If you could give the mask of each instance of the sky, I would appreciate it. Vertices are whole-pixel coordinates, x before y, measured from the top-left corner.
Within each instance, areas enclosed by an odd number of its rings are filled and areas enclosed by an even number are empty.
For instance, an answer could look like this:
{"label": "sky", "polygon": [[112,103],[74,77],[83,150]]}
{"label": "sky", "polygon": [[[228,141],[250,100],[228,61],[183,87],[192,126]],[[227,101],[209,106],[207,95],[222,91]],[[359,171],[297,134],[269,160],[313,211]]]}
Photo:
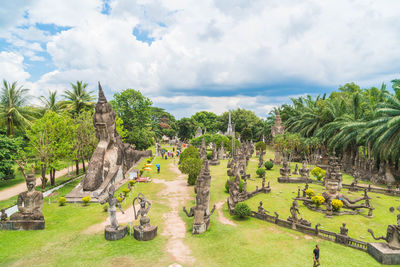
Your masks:
{"label": "sky", "polygon": [[198,111],[206,110],[220,114],[228,109],[245,108],[264,118],[273,107],[290,102],[290,98],[310,94],[314,96],[331,92],[347,82],[354,82],[365,88],[373,86],[380,87],[383,81],[390,87],[390,80],[400,77],[400,0],[371,1],[367,0],[187,0],[67,0],[1,0],[0,11],[0,78],[11,82],[16,81],[30,90],[32,103],[37,103],[39,96],[48,94],[48,90],[55,91],[61,96],[64,90],[71,88],[71,82],[82,81],[87,83],[90,90],[97,92],[96,83],[100,81],[108,99],[116,93],[128,88],[138,89],[153,101],[154,105],[166,109],[178,118],[190,116]]}

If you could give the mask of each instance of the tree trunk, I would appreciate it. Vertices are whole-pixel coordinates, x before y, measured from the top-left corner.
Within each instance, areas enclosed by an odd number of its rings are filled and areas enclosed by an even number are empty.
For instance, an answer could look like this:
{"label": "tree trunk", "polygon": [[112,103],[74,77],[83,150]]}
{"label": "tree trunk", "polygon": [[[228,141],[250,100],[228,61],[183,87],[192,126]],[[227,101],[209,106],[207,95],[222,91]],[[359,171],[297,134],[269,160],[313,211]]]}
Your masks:
{"label": "tree trunk", "polygon": [[55,168],[51,168],[50,171],[50,175],[51,185],[54,186],[55,184]]}
{"label": "tree trunk", "polygon": [[82,165],[83,171],[84,172],[86,172],[85,164],[84,157],[82,157],[82,161],[83,167]]}
{"label": "tree trunk", "polygon": [[79,175],[79,159],[77,159],[75,160],[76,170],[76,175]]}
{"label": "tree trunk", "polygon": [[46,185],[46,166],[42,166],[41,169],[41,178],[42,186],[41,184],[42,189],[45,189]]}

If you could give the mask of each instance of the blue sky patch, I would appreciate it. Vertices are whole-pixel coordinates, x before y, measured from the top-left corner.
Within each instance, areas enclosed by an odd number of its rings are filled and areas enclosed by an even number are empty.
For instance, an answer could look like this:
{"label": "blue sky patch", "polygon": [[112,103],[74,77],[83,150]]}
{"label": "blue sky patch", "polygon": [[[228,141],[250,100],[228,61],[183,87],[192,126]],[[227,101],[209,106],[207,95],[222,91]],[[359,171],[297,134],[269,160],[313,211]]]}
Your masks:
{"label": "blue sky patch", "polygon": [[148,44],[150,46],[155,40],[155,38],[151,37],[151,32],[140,27],[142,26],[139,25],[135,27],[134,27],[132,35],[133,34],[136,38],[137,40]]}
{"label": "blue sky patch", "polygon": [[62,31],[65,31],[70,29],[73,27],[65,26],[61,26],[53,24],[48,24],[36,23],[35,26],[38,29],[49,32],[52,35],[54,35]]}

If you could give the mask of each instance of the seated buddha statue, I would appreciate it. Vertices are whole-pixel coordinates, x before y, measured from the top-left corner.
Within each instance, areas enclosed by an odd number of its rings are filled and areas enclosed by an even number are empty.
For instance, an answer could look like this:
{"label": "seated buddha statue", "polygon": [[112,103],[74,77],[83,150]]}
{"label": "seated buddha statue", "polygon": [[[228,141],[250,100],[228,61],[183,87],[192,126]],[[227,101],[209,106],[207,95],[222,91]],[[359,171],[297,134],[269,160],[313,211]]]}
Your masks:
{"label": "seated buddha statue", "polygon": [[15,221],[40,220],[44,220],[42,212],[43,200],[43,196],[42,192],[36,191],[35,188],[36,183],[36,179],[33,174],[29,174],[26,178],[26,183],[28,191],[23,192],[18,195],[17,205],[18,207],[18,211],[10,216],[10,220]]}

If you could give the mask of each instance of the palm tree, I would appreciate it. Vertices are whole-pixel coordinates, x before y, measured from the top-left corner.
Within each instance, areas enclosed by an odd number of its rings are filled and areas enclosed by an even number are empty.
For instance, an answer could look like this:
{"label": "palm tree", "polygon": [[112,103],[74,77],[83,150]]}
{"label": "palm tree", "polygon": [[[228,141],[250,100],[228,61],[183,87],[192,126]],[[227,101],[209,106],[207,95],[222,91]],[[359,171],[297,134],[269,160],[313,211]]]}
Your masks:
{"label": "palm tree", "polygon": [[0,93],[0,116],[2,119],[2,123],[6,124],[8,136],[14,136],[15,128],[23,129],[31,124],[29,123],[34,119],[37,114],[37,111],[29,107],[25,106],[27,102],[29,89],[23,88],[23,86],[17,86],[17,82],[9,83],[5,80],[3,80],[3,86]]}
{"label": "palm tree", "polygon": [[83,83],[82,81],[77,81],[76,84],[71,83],[72,89],[73,90],[66,90],[63,96],[66,99],[62,104],[73,113],[74,117],[78,115],[83,111],[94,106],[95,102],[92,101],[96,98],[92,95],[93,91],[87,91],[87,83]]}
{"label": "palm tree", "polygon": [[47,99],[44,95],[39,98],[40,100],[43,104],[46,110],[50,110],[56,113],[60,113],[62,111],[62,107],[60,102],[57,102],[57,91],[49,91],[49,95]]}

